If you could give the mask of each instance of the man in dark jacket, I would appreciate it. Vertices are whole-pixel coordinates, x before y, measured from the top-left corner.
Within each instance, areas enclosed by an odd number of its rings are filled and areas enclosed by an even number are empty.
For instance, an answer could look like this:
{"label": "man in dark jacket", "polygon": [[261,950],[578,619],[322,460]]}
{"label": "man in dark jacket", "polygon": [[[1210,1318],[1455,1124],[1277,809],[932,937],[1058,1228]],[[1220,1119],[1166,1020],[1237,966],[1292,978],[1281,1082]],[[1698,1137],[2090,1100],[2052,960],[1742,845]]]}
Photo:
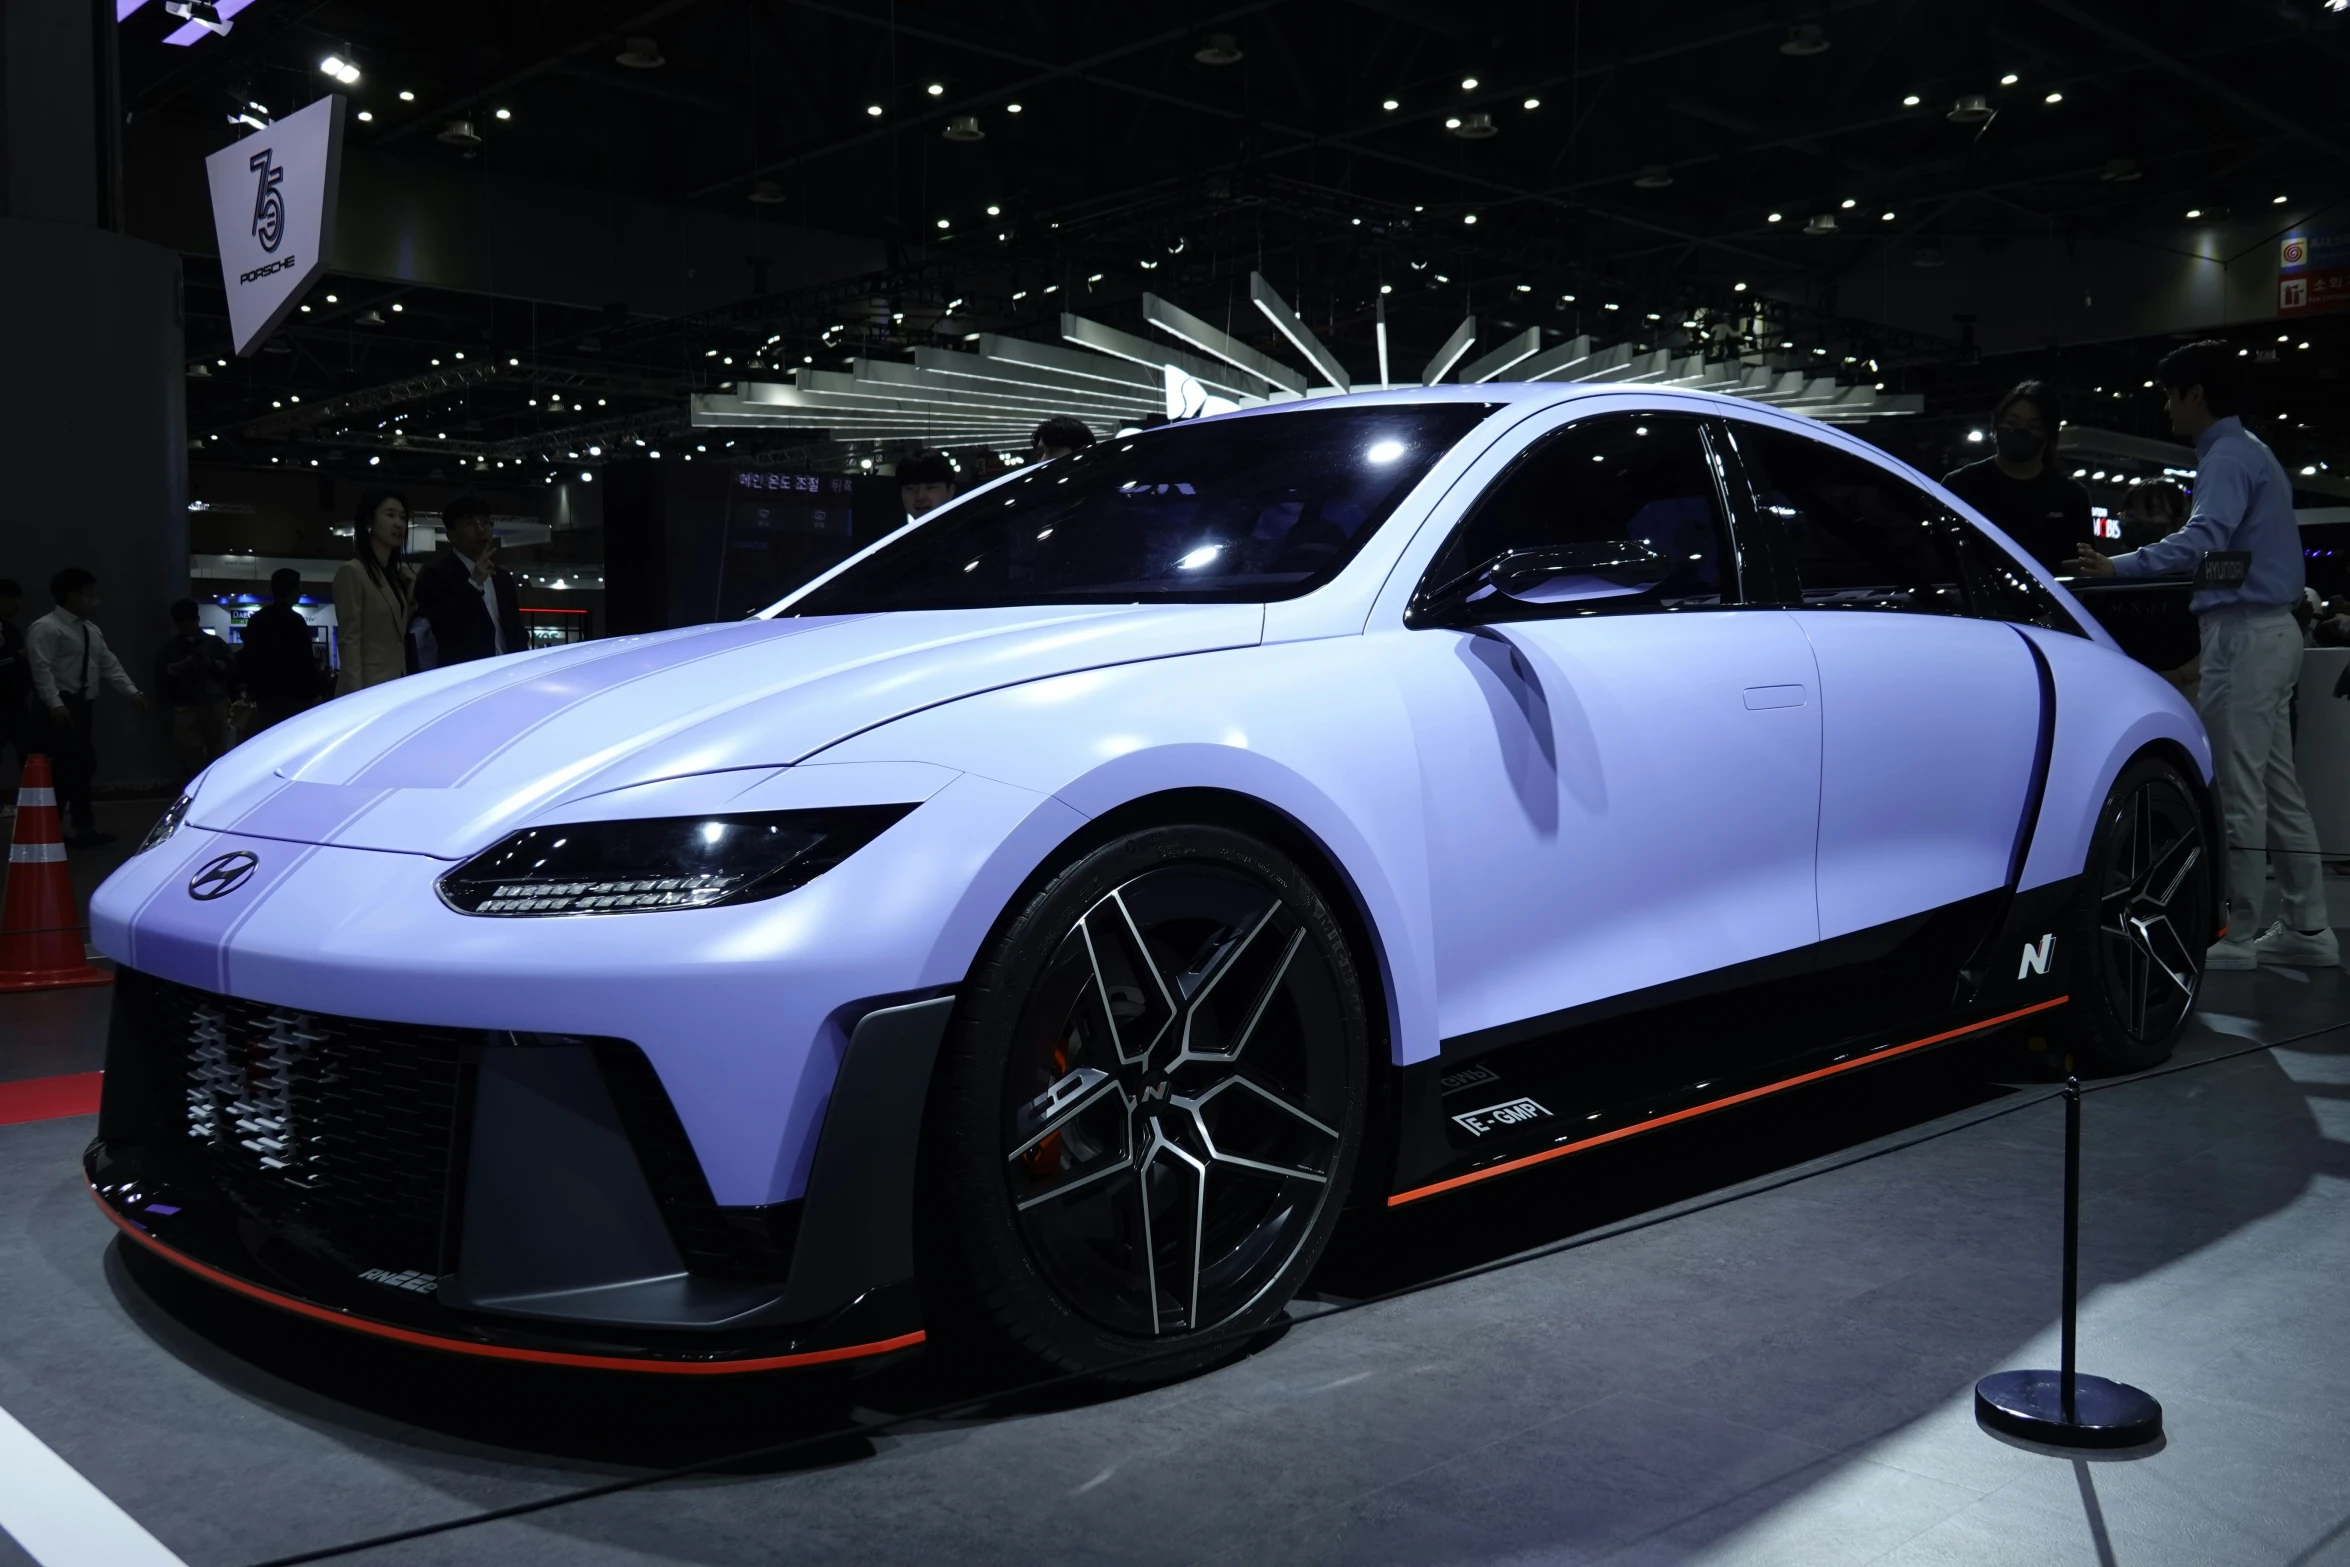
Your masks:
{"label": "man in dark jacket", "polygon": [[2091,503],[2086,488],[2060,471],[2056,443],[2062,416],[2055,392],[2040,381],[2025,381],[2011,390],[1993,407],[1991,436],[1995,454],[1946,475],[1945,486],[2003,531],[2043,566],[2071,571],[2075,547],[2092,539]]}
{"label": "man in dark jacket", "polygon": [[[29,750],[32,713],[32,685],[24,635],[15,619],[23,593],[16,580],[0,578],[0,753],[14,752],[20,767]],[[15,788],[9,787],[0,793],[0,821],[14,816]]]}
{"label": "man in dark jacket", "polygon": [[256,706],[247,738],[306,709],[317,700],[321,681],[311,628],[294,606],[300,590],[301,576],[295,568],[282,568],[271,576],[272,603],[253,612],[244,627],[238,655],[238,680]]}
{"label": "man in dark jacket", "polygon": [[514,578],[496,565],[496,542],[486,506],[470,493],[450,502],[444,510],[444,527],[450,548],[419,572],[415,600],[418,612],[430,623],[431,645],[424,667],[439,667],[523,650],[527,647]]}

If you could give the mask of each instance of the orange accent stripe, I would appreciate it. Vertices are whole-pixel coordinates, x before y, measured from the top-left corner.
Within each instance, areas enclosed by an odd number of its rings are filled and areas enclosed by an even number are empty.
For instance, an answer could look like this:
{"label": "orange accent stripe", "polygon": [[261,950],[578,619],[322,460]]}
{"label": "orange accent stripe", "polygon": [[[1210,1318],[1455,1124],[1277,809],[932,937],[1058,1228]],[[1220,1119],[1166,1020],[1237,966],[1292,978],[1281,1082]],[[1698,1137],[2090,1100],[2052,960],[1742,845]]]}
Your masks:
{"label": "orange accent stripe", "polygon": [[218,1285],[274,1307],[357,1332],[432,1349],[496,1359],[583,1368],[677,1375],[728,1375],[816,1365],[873,1356],[921,1345],[927,1338],[922,1330],[880,1341],[788,1355],[723,1361],[685,1362],[583,1354],[473,1343],[380,1323],[271,1291],[213,1268],[171,1249],[119,1214],[91,1187],[90,1192],[101,1211],[131,1238],[173,1264]]}
{"label": "orange accent stripe", "polygon": [[2068,995],[1945,1032],[1881,1050],[1702,1104],[1673,1112],[1488,1167],[1395,1194],[1386,1199],[1387,1207],[1399,1206],[1474,1183],[1776,1093],[1863,1066],[1870,1065],[2068,1003]]}

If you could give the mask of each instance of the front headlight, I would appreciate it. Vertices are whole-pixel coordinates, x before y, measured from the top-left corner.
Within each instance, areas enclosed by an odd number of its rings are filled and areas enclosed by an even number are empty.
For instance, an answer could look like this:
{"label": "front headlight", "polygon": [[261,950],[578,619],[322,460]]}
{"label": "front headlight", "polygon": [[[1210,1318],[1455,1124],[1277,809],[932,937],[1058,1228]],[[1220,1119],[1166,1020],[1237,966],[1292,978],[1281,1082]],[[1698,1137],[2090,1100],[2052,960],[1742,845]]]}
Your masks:
{"label": "front headlight", "polygon": [[437,885],[442,900],[461,913],[491,916],[620,913],[717,906],[772,897],[799,887],[852,854],[915,807],[902,804],[749,815],[721,815],[553,825],[518,831],[442,877]]}
{"label": "front headlight", "polygon": [[183,795],[177,799],[157,821],[134,852],[142,853],[158,846],[170,838],[179,828],[192,806],[192,795]]}

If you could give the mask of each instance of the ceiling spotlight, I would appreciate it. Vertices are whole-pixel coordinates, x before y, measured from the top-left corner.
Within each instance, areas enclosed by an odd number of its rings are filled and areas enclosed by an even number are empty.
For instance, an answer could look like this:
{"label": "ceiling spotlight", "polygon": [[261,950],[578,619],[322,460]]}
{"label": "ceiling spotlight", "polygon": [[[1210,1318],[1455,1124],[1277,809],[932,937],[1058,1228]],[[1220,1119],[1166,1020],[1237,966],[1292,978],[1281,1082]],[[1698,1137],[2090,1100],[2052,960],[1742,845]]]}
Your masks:
{"label": "ceiling spotlight", "polygon": [[1918,94],[1908,94],[1902,100],[1902,106],[1910,108],[1918,107],[1922,100]]}
{"label": "ceiling spotlight", "polygon": [[2011,87],[2017,85],[2020,79],[2016,73],[2006,73],[2000,79],[2000,85],[2004,87]]}
{"label": "ceiling spotlight", "polygon": [[1023,105],[1018,102],[1011,102],[1006,104],[1006,112],[1010,114],[1018,114],[1023,112]]}
{"label": "ceiling spotlight", "polygon": [[1621,309],[1620,304],[1615,302],[1605,302],[1602,307],[1604,310],[1613,312]]}
{"label": "ceiling spotlight", "polygon": [[754,182],[747,198],[754,204],[763,205],[782,204],[787,198],[779,182],[763,179]]}
{"label": "ceiling spotlight", "polygon": [[480,146],[481,140],[470,118],[459,118],[448,121],[436,135],[436,140],[444,144],[469,147]]}
{"label": "ceiling spotlight", "polygon": [[1462,221],[1464,225],[1475,225],[1478,221],[1478,215],[1474,213],[1467,213],[1463,215]]}
{"label": "ceiling spotlight", "polygon": [[369,123],[373,121],[373,116],[371,112],[363,109],[357,112],[356,118],[363,123]]}
{"label": "ceiling spotlight", "polygon": [[1645,189],[1659,189],[1671,186],[1674,182],[1674,177],[1669,168],[1661,164],[1651,164],[1643,168],[1631,182],[1635,187]]}
{"label": "ceiling spotlight", "polygon": [[1800,23],[1791,27],[1787,37],[1779,46],[1779,52],[1790,57],[1810,57],[1827,52],[1832,47],[1824,27],[1817,23]]}
{"label": "ceiling spotlight", "polygon": [[1852,210],[1857,204],[1855,198],[1845,198],[1839,204],[1841,210]]}
{"label": "ceiling spotlight", "polygon": [[884,114],[883,106],[879,104],[870,104],[866,110],[867,114],[872,117],[880,117]]}
{"label": "ceiling spotlight", "polygon": [[1523,101],[1522,108],[1528,111],[1538,110],[1541,106],[1541,100],[1537,97],[1530,96]]}
{"label": "ceiling spotlight", "polygon": [[1532,285],[1522,283],[1516,286],[1516,291],[1523,293],[1532,293]]}
{"label": "ceiling spotlight", "polygon": [[1958,97],[1945,116],[1953,124],[1980,124],[1992,118],[1995,112],[1989,104],[1986,96],[1982,94],[1966,94]]}
{"label": "ceiling spotlight", "polygon": [[1895,221],[1896,215],[1894,211],[1888,210],[1881,213],[1881,221],[1890,222]]}
{"label": "ceiling spotlight", "polygon": [[513,118],[510,109],[501,107],[494,111],[494,117],[500,121],[508,121]]}
{"label": "ceiling spotlight", "polygon": [[2203,216],[2202,209],[2198,208],[2193,208],[2186,211],[2184,215],[2188,220],[2196,220]]}
{"label": "ceiling spotlight", "polygon": [[1733,292],[1744,292],[1748,290],[1748,284],[1743,281],[1739,281],[1733,284]]}
{"label": "ceiling spotlight", "polygon": [[985,139],[985,134],[976,116],[961,115],[951,117],[942,133],[944,139],[961,143],[970,143]]}
{"label": "ceiling spotlight", "polygon": [[1220,32],[1206,35],[1192,57],[1200,64],[1220,67],[1239,63],[1245,56],[1234,35]]}
{"label": "ceiling spotlight", "polygon": [[2281,194],[2272,198],[2272,205],[2281,205],[2286,203],[2289,198],[2285,195]]}
{"label": "ceiling spotlight", "polygon": [[1477,90],[1479,86],[1479,80],[1473,76],[1463,78],[1461,85],[1462,90],[1472,92]]}
{"label": "ceiling spotlight", "polygon": [[360,69],[353,63],[336,54],[330,54],[319,61],[319,71],[346,85],[356,84],[361,78]]}
{"label": "ceiling spotlight", "polygon": [[410,90],[403,89],[397,94],[399,101],[405,103],[415,101],[415,94]]}
{"label": "ceiling spotlight", "polygon": [[1393,112],[1400,108],[1399,99],[1389,98],[1382,101],[1381,107],[1384,111]]}
{"label": "ceiling spotlight", "polygon": [[1489,112],[1473,111],[1456,120],[1448,119],[1446,128],[1459,138],[1474,140],[1490,138],[1498,132]]}
{"label": "ceiling spotlight", "polygon": [[936,220],[936,227],[941,230],[946,230],[950,228],[950,219],[943,217]]}
{"label": "ceiling spotlight", "polygon": [[404,311],[404,305],[398,302],[394,302],[391,306],[392,312],[399,313]]}
{"label": "ceiling spotlight", "polygon": [[1783,214],[1777,211],[1773,211],[1767,215],[1766,221],[1770,223],[1778,223],[1783,221]]}
{"label": "ceiling spotlight", "polygon": [[934,98],[943,96],[945,89],[942,83],[931,83],[926,88],[926,94]]}
{"label": "ceiling spotlight", "polygon": [[2050,105],[2056,105],[2063,102],[2064,96],[2061,91],[2052,91],[2044,96],[2044,103]]}
{"label": "ceiling spotlight", "polygon": [[632,69],[647,70],[661,68],[666,62],[655,40],[649,37],[634,36],[626,38],[624,49],[615,58],[617,64]]}

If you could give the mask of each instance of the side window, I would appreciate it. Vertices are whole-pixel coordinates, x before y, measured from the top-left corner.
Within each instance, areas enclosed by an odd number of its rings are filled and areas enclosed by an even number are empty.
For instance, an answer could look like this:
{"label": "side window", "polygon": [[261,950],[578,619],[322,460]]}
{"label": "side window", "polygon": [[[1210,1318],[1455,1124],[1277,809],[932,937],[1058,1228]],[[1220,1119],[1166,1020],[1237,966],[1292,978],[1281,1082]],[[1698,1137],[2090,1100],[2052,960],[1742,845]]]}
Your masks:
{"label": "side window", "polygon": [[1956,542],[1970,598],[1978,613],[1988,618],[2033,625],[2078,636],[2086,635],[2076,620],[2043,585],[1986,536],[1962,518],[1952,517],[1947,526]]}
{"label": "side window", "polygon": [[1869,462],[1805,436],[1744,422],[1731,422],[1733,440],[1750,483],[1761,520],[1796,579],[1803,608],[1852,608],[1942,614],[1967,614],[1970,605],[1947,510],[1922,491]]}
{"label": "side window", "polygon": [[1644,572],[1617,573],[1625,581],[1602,594],[1596,607],[1631,609],[1718,605],[1736,600],[1735,566],[1711,456],[1696,419],[1681,415],[1608,414],[1575,423],[1541,439],[1511,463],[1481,496],[1421,580],[1421,595],[1429,594],[1507,553],[1583,546],[1620,559],[1648,562]]}

